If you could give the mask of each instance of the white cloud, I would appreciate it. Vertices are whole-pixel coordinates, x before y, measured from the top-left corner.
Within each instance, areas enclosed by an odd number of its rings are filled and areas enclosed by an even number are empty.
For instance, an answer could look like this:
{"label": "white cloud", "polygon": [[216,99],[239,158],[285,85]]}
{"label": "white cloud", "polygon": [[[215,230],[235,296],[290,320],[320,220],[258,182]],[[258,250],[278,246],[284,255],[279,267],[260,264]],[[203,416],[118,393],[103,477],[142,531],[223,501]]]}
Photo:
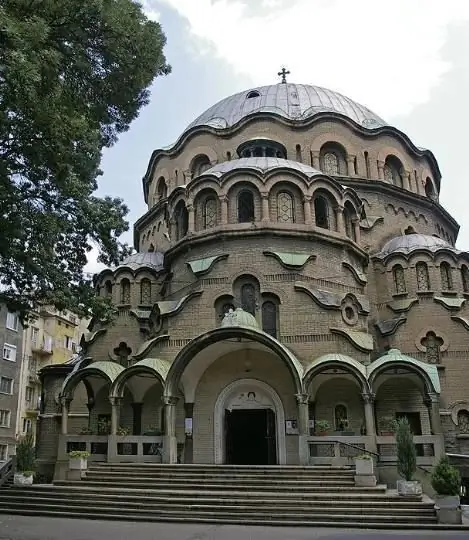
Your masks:
{"label": "white cloud", "polygon": [[87,259],[88,261],[84,268],[84,272],[94,274],[98,273],[107,267],[103,263],[99,263],[97,260],[99,253],[99,248],[93,247],[91,251],[87,255]]}
{"label": "white cloud", "polygon": [[[199,44],[193,48],[194,54],[206,53],[207,48],[201,45],[209,43],[216,55],[229,63],[235,72],[250,76],[254,85],[270,84],[278,79],[276,74],[283,64],[292,72],[289,81],[322,85],[341,92],[365,104],[385,118],[409,112],[414,106],[427,100],[430,92],[449,67],[441,58],[440,51],[445,40],[448,24],[455,21],[469,19],[469,2],[465,0],[427,0],[423,2],[404,0],[383,1],[369,0],[291,0],[288,5],[279,6],[279,0],[263,0],[254,11],[252,0],[225,0],[158,0],[174,9],[189,22],[191,38]],[[148,0],[146,4],[154,6],[157,0]],[[266,9],[269,4],[276,7],[271,12]]]}
{"label": "white cloud", "polygon": [[153,21],[159,21],[160,17],[160,12],[155,9],[154,2],[153,0],[140,0],[140,2],[148,18]]}

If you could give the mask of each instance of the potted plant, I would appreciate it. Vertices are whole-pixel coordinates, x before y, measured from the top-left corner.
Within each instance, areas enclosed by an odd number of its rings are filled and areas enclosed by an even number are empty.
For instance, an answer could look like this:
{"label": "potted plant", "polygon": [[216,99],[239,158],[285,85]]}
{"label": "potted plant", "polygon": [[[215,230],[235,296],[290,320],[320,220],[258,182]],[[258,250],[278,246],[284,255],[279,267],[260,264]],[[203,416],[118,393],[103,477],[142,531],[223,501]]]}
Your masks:
{"label": "potted plant", "polygon": [[420,482],[413,480],[417,466],[417,457],[415,445],[413,440],[413,436],[408,419],[404,417],[396,421],[397,466],[398,474],[404,479],[397,481],[397,490],[399,495],[406,496],[422,496],[422,486]]}
{"label": "potted plant", "polygon": [[31,433],[27,433],[24,437],[18,438],[16,446],[16,471],[14,475],[14,485],[32,485],[35,465],[35,449],[33,437]]}
{"label": "potted plant", "polygon": [[381,436],[393,436],[396,430],[396,421],[394,418],[389,416],[386,416],[379,419],[378,424]]}
{"label": "potted plant", "polygon": [[331,427],[330,423],[326,420],[316,420],[315,423],[315,431],[316,435],[323,436],[327,435],[327,434]]}
{"label": "potted plant", "polygon": [[93,430],[89,427],[83,427],[80,432],[81,435],[93,435]]}
{"label": "potted plant", "polygon": [[69,459],[69,470],[77,470],[82,471],[87,469],[87,461],[91,454],[87,451],[72,451],[68,453]]}
{"label": "potted plant", "polygon": [[355,464],[355,475],[374,475],[374,462],[373,457],[369,454],[361,454],[354,458]]}
{"label": "potted plant", "polygon": [[461,480],[460,475],[457,469],[451,465],[447,456],[443,456],[433,471],[431,481],[432,486],[436,493],[435,498],[435,505],[438,511],[439,522],[447,524],[462,524],[462,515],[460,507],[460,498]]}
{"label": "potted plant", "polygon": [[121,426],[117,428],[116,434],[119,436],[126,436],[130,435],[130,429]]}

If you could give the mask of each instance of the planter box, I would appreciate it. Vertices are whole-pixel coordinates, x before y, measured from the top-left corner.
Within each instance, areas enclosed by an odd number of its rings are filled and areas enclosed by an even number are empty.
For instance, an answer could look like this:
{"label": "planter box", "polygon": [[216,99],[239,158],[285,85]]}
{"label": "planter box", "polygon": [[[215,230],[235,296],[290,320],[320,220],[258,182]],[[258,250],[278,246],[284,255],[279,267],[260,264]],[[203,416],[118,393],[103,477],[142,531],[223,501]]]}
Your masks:
{"label": "planter box", "polygon": [[373,459],[355,459],[355,474],[358,475],[365,475],[369,476],[374,474],[374,463]]}
{"label": "planter box", "polygon": [[15,473],[14,476],[14,485],[19,486],[25,486],[32,485],[33,483],[33,475],[31,475],[27,476],[21,473]]}
{"label": "planter box", "polygon": [[70,458],[69,461],[69,470],[86,470],[87,468],[87,458]]}
{"label": "planter box", "polygon": [[442,508],[451,508],[449,509],[459,508],[460,504],[460,499],[459,495],[454,496],[442,495],[434,495],[435,506]]}
{"label": "planter box", "polygon": [[397,491],[399,495],[403,496],[412,497],[421,497],[423,492],[421,483],[417,481],[398,480],[396,483],[397,487]]}
{"label": "planter box", "polygon": [[435,495],[434,498],[437,515],[438,523],[443,524],[449,524],[462,525],[462,515],[463,513],[460,504],[460,496],[449,496]]}

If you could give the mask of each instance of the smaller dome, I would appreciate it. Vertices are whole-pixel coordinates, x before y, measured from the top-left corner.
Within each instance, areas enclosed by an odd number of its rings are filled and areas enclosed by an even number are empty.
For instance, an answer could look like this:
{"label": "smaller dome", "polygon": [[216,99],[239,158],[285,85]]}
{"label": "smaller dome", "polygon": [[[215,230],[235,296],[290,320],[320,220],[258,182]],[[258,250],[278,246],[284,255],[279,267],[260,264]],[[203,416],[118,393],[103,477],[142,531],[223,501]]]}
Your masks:
{"label": "smaller dome", "polygon": [[414,233],[412,234],[403,235],[393,238],[386,243],[378,254],[376,256],[383,258],[388,256],[393,253],[401,253],[406,255],[414,251],[423,249],[433,252],[443,249],[459,252],[446,241],[438,237]]}
{"label": "smaller dome", "polygon": [[240,308],[237,308],[235,311],[231,310],[226,313],[221,323],[221,327],[237,326],[248,327],[252,328],[259,329],[259,326],[254,316]]}
{"label": "smaller dome", "polygon": [[238,169],[255,169],[260,171],[263,173],[270,170],[284,168],[296,170],[310,177],[316,175],[324,174],[321,171],[302,163],[286,159],[270,157],[250,157],[246,158],[242,158],[220,163],[209,169],[202,174],[209,175],[221,176],[231,171]]}
{"label": "smaller dome", "polygon": [[131,269],[134,271],[140,268],[145,267],[156,270],[160,270],[163,269],[164,255],[163,253],[155,251],[156,252],[141,252],[133,254],[129,256],[120,263],[117,267],[118,268],[126,267]]}

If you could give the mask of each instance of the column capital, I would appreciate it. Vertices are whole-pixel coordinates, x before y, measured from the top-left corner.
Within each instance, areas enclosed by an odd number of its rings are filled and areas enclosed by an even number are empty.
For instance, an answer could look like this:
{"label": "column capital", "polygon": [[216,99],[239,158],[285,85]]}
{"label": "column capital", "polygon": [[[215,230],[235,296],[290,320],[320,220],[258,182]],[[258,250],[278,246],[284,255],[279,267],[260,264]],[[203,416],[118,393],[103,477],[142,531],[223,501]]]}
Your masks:
{"label": "column capital", "polygon": [[164,405],[173,406],[174,406],[178,403],[179,399],[178,397],[174,396],[163,396],[163,401]]}
{"label": "column capital", "polygon": [[439,394],[438,394],[435,392],[427,392],[425,395],[424,400],[424,404],[429,405],[431,405],[435,403],[439,403]]}
{"label": "column capital", "polygon": [[194,207],[192,203],[188,202],[186,206],[186,208],[188,212],[192,212],[194,211]]}
{"label": "column capital", "polygon": [[309,203],[311,202],[313,197],[311,196],[313,195],[304,195],[303,198],[303,203]]}
{"label": "column capital", "polygon": [[341,213],[343,213],[344,209],[344,206],[340,205],[336,205],[334,208],[336,212]]}
{"label": "column capital", "polygon": [[62,406],[64,406],[68,407],[72,401],[73,399],[73,398],[69,396],[62,395],[59,397],[59,401]]}
{"label": "column capital", "polygon": [[222,195],[218,195],[218,198],[220,202],[224,203],[228,202],[228,196],[225,194],[220,194]]}
{"label": "column capital", "polygon": [[309,404],[309,394],[305,393],[298,393],[300,394],[295,394],[296,399],[299,405],[300,404]]}
{"label": "column capital", "polygon": [[385,164],[385,162],[380,160],[378,160],[377,163],[378,168],[384,168]]}
{"label": "column capital", "polygon": [[123,399],[123,397],[119,396],[111,396],[110,398],[109,396],[109,401],[111,404],[111,406],[115,406],[120,405],[120,404]]}
{"label": "column capital", "polygon": [[366,404],[370,404],[374,403],[376,396],[376,394],[374,393],[367,393],[365,392],[361,394],[363,402]]}
{"label": "column capital", "polygon": [[320,151],[318,150],[313,150],[312,149],[311,154],[314,158],[319,158],[320,156]]}
{"label": "column capital", "polygon": [[260,192],[261,199],[266,200],[268,200],[269,196],[269,192],[261,191],[263,192]]}

